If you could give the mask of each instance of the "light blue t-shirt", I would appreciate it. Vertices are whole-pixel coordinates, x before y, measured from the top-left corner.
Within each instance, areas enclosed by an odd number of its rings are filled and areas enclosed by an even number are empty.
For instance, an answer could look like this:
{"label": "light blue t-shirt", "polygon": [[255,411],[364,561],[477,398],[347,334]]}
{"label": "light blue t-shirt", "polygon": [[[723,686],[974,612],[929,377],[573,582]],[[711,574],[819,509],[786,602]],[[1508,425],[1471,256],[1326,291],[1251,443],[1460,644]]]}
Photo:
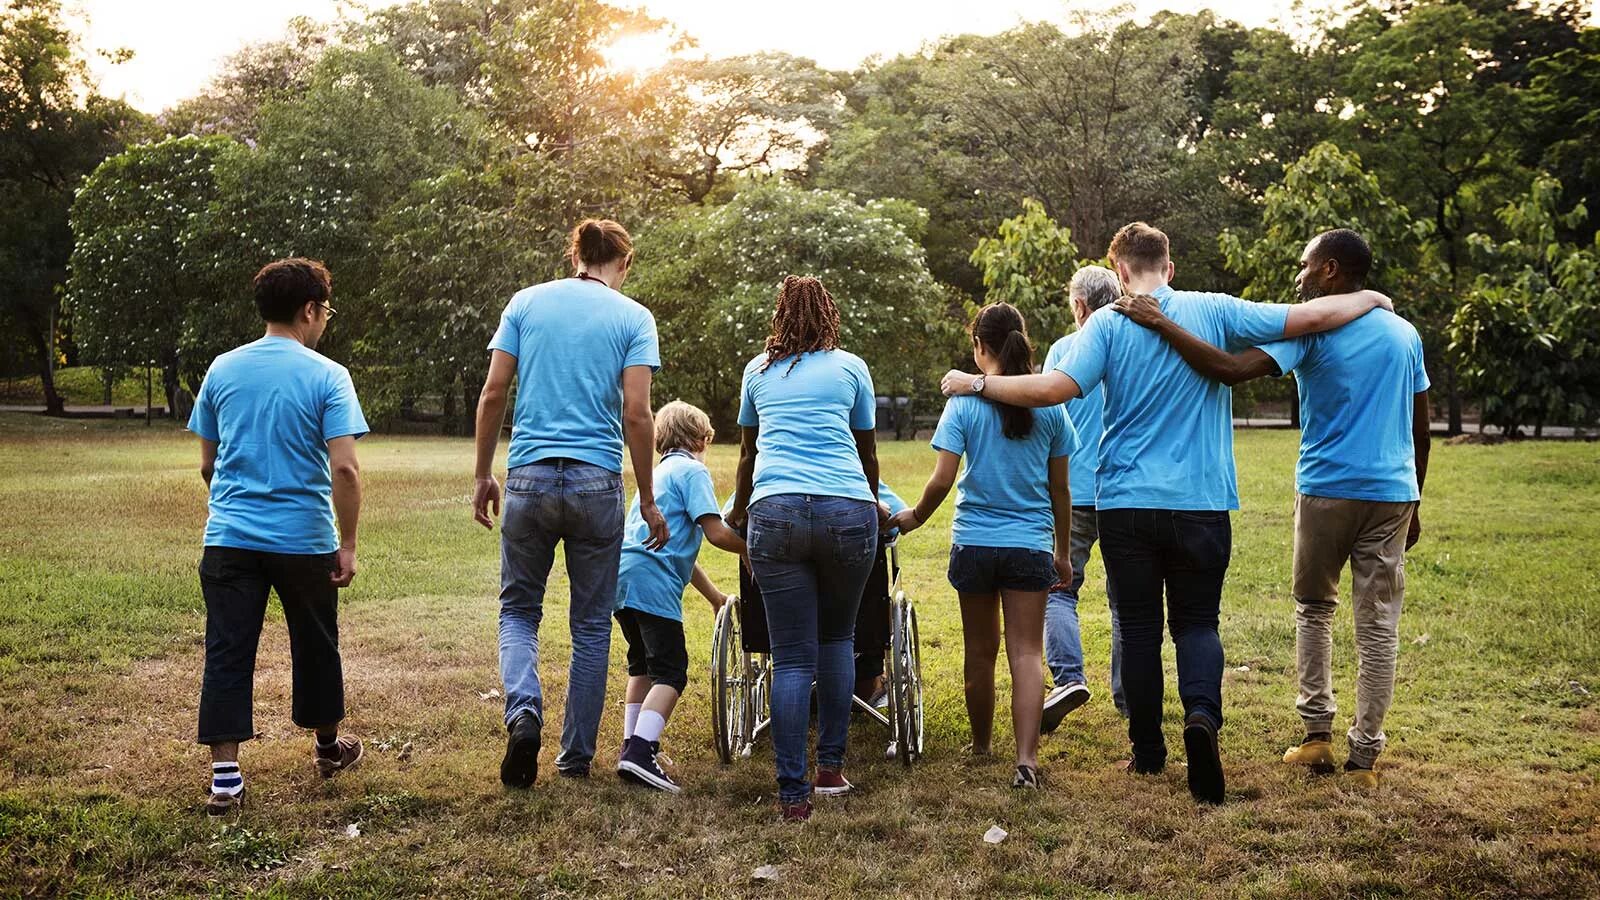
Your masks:
{"label": "light blue t-shirt", "polygon": [[[1069,479],[1074,507],[1092,507],[1096,506],[1096,493],[1099,446],[1104,427],[1104,392],[1098,385],[1085,395],[1062,404],[1078,436],[1078,445],[1071,455]],[[1074,332],[1061,338],[1052,345],[1046,356],[1043,371],[1052,371],[1065,357],[1068,349],[1078,333]]]}
{"label": "light blue t-shirt", "polygon": [[218,356],[206,374],[187,426],[190,431],[219,446],[210,487],[204,545],[286,554],[323,554],[338,549],[327,441],[346,436],[362,437],[369,431],[347,369],[291,338],[268,336]]}
{"label": "light blue t-shirt", "polygon": [[908,508],[908,504],[883,482],[880,479],[878,493],[878,500],[887,506],[890,515],[892,516]]}
{"label": "light blue t-shirt", "polygon": [[[1096,502],[1099,509],[1137,508],[1220,511],[1238,509],[1232,433],[1231,388],[1196,373],[1155,331],[1144,328],[1108,307],[1093,312],[1056,370],[1066,373],[1086,393],[1104,383],[1105,427],[1099,449]],[[1166,316],[1204,341],[1234,351],[1282,338],[1289,310],[1288,305],[1248,302],[1225,294],[1175,291],[1165,285],[1152,292]]]}
{"label": "light blue t-shirt", "polygon": [[805,494],[873,501],[873,495],[863,469],[852,431],[872,430],[875,426],[876,404],[870,372],[862,359],[842,349],[803,354],[791,370],[792,357],[779,360],[762,372],[766,354],[758,355],[745,366],[738,422],[741,427],[759,427],[752,503],[770,495]]}
{"label": "light blue t-shirt", "polygon": [[644,546],[650,532],[641,515],[638,497],[634,497],[626,520],[618,579],[617,608],[629,608],[668,619],[681,620],[683,590],[690,582],[704,533],[698,522],[701,516],[719,514],[712,477],[706,466],[685,451],[668,452],[654,469],[654,477],[657,505],[669,527],[670,537],[667,546],[656,552]]}
{"label": "light blue t-shirt", "polygon": [[1297,490],[1304,495],[1385,502],[1405,502],[1419,499],[1412,428],[1415,395],[1429,388],[1421,340],[1411,323],[1381,307],[1333,331],[1261,345],[1287,376],[1292,370],[1298,383],[1302,424],[1302,439],[1297,470]]}
{"label": "light blue t-shirt", "polygon": [[1079,439],[1061,405],[1033,410],[1034,424],[1027,438],[1011,439],[1004,435],[1000,408],[981,397],[966,395],[949,398],[931,442],[934,448],[965,456],[965,467],[956,484],[957,494],[951,541],[958,545],[1021,548],[1051,552],[1054,546],[1054,518],[1048,480],[1048,461],[1055,458],[1070,457]]}
{"label": "light blue t-shirt", "polygon": [[658,370],[660,361],[655,319],[646,308],[595,280],[568,278],[536,285],[518,292],[508,304],[488,348],[516,356],[518,384],[508,462],[508,469],[550,458],[571,458],[621,473],[623,456],[621,373],[625,367],[645,366]]}

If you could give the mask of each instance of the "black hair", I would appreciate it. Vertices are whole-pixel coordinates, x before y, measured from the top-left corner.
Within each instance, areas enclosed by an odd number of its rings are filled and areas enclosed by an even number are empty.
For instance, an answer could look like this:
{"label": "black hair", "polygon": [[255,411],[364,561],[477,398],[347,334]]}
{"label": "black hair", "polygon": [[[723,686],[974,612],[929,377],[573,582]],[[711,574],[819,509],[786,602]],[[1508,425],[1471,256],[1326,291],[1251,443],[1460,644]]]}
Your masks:
{"label": "black hair", "polygon": [[265,321],[291,325],[304,305],[312,302],[325,304],[331,295],[331,274],[322,262],[304,258],[292,257],[268,263],[254,277],[255,302],[259,313]]}
{"label": "black hair", "polygon": [[1370,245],[1361,235],[1351,229],[1341,228],[1324,232],[1317,237],[1312,256],[1321,259],[1331,259],[1337,263],[1341,277],[1347,278],[1352,287],[1362,287],[1371,270],[1373,259]]}
{"label": "black hair", "polygon": [[[992,355],[1001,363],[1001,375],[1021,375],[1032,374],[1033,348],[1027,336],[1025,322],[1019,311],[1009,303],[1000,302],[987,305],[980,309],[971,324],[971,335]],[[1033,409],[1002,403],[995,403],[1002,417],[1002,431],[1008,439],[1021,439],[1030,436],[1034,423]]]}

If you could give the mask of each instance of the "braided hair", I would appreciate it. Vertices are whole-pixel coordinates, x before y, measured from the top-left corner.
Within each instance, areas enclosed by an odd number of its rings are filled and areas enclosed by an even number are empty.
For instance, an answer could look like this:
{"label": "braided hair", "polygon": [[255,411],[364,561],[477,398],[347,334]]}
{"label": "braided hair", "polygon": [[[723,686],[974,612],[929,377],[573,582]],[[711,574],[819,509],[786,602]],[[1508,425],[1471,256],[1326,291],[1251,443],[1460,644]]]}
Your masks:
{"label": "braided hair", "polygon": [[805,353],[838,349],[840,341],[840,318],[838,309],[831,295],[815,277],[789,275],[784,279],[771,320],[771,332],[765,342],[766,360],[760,371],[764,372],[776,362],[787,357],[794,357],[784,375],[792,371]]}
{"label": "braided hair", "polygon": [[[1001,375],[1011,376],[1032,374],[1032,347],[1026,333],[1026,324],[1020,312],[1007,302],[990,303],[979,310],[970,327],[972,338],[1001,364]],[[1003,434],[1009,439],[1022,439],[1031,435],[1034,423],[1033,409],[996,402],[996,406],[1001,416]]]}

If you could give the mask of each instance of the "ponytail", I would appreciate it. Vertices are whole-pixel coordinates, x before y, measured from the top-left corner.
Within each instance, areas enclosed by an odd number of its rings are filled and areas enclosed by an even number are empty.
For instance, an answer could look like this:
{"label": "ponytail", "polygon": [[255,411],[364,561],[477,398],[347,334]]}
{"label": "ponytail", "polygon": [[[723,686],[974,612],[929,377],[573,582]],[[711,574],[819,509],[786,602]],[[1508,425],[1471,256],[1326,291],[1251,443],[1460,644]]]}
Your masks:
{"label": "ponytail", "polygon": [[[987,305],[980,310],[970,326],[973,339],[982,344],[987,352],[999,361],[1001,368],[1000,374],[1007,376],[1032,374],[1033,349],[1026,333],[1026,324],[1019,311],[1010,304],[1001,302]],[[1024,439],[1032,433],[1034,422],[1033,409],[995,402],[1001,416],[1003,434],[1009,439]]]}
{"label": "ponytail", "polygon": [[631,256],[633,249],[632,238],[623,226],[610,219],[586,219],[576,226],[570,234],[568,254],[574,268],[597,267]]}

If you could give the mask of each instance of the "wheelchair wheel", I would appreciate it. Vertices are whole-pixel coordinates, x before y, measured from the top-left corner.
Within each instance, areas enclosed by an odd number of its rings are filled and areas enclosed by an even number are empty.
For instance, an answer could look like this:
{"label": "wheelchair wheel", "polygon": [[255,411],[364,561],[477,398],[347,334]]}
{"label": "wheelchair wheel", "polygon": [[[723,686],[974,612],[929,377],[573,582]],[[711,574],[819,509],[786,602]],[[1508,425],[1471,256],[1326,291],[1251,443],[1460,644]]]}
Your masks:
{"label": "wheelchair wheel", "polygon": [[719,612],[715,621],[711,659],[711,684],[713,707],[713,738],[718,757],[723,764],[730,763],[744,751],[744,745],[748,742],[750,713],[747,704],[746,676],[748,672],[747,659],[741,644],[740,611],[739,597],[731,597]]}
{"label": "wheelchair wheel", "polygon": [[920,666],[920,646],[915,606],[900,592],[895,596],[892,609],[889,695],[897,754],[903,765],[908,766],[920,755],[923,745],[924,706]]}

